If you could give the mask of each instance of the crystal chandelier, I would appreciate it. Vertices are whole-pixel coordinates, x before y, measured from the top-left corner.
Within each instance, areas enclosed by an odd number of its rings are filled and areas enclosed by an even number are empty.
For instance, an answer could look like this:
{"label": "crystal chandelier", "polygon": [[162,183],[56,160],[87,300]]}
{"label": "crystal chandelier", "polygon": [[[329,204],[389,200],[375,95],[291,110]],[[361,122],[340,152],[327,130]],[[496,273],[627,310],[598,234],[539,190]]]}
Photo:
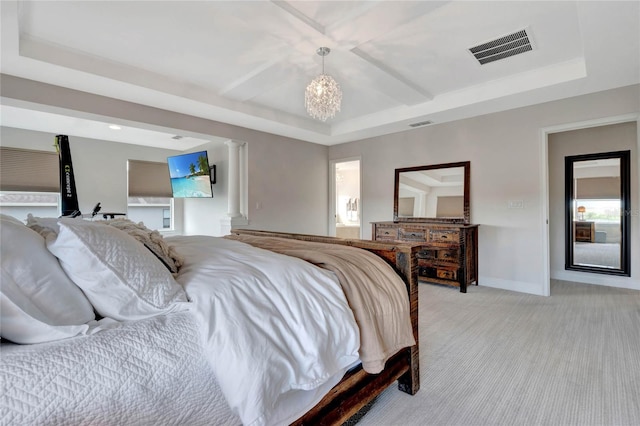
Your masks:
{"label": "crystal chandelier", "polygon": [[307,87],[305,93],[305,106],[307,111],[311,117],[324,121],[335,116],[335,113],[340,111],[342,97],[342,93],[339,84],[330,76],[324,73],[324,57],[330,53],[329,47],[321,47],[317,49],[316,53],[322,57],[322,74],[313,79]]}

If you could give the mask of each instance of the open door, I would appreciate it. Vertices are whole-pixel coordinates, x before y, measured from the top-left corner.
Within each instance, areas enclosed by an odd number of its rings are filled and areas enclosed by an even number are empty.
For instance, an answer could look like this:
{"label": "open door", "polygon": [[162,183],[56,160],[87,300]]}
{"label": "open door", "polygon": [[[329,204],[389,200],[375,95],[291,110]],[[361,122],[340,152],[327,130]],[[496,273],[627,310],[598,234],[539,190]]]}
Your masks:
{"label": "open door", "polygon": [[348,238],[357,239],[361,238],[361,228],[360,167],[360,158],[354,159],[336,160],[331,162],[331,196],[330,235],[342,238]]}

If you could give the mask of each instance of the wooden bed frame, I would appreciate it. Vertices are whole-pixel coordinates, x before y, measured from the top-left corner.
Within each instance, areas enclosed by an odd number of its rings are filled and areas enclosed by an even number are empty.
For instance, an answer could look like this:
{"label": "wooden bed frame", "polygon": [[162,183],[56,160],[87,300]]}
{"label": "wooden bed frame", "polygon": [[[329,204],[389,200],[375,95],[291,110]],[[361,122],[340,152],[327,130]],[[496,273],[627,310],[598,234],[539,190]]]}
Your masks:
{"label": "wooden bed frame", "polygon": [[417,254],[421,244],[399,243],[388,243],[384,242],[276,232],[241,229],[232,229],[231,234],[286,238],[306,241],[345,245],[364,249],[381,257],[395,269],[405,282],[410,303],[412,328],[417,345],[402,350],[388,360],[383,371],[378,374],[368,374],[360,366],[348,372],[342,380],[313,408],[292,424],[297,425],[340,425],[356,414],[366,405],[373,400],[385,389],[397,380],[401,391],[414,395],[420,388],[419,373],[418,315]]}

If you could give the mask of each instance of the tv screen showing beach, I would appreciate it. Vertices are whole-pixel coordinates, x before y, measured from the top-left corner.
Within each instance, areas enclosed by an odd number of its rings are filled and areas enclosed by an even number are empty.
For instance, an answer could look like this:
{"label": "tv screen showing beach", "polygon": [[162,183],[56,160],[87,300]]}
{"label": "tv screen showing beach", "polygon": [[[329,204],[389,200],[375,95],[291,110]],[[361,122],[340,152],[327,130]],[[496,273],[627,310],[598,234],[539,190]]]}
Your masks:
{"label": "tv screen showing beach", "polygon": [[167,158],[172,188],[173,197],[179,198],[213,197],[212,190],[210,172],[210,168],[206,151],[201,151]]}

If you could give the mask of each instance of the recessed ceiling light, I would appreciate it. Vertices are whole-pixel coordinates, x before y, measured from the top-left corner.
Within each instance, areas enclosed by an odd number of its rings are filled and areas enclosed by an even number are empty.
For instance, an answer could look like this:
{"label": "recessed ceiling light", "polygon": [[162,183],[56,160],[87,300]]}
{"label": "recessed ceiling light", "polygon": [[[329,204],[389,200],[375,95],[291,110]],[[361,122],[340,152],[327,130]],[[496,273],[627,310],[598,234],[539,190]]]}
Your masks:
{"label": "recessed ceiling light", "polygon": [[120,130],[121,128],[120,126],[113,124],[108,126],[110,127],[109,128],[113,130]]}

